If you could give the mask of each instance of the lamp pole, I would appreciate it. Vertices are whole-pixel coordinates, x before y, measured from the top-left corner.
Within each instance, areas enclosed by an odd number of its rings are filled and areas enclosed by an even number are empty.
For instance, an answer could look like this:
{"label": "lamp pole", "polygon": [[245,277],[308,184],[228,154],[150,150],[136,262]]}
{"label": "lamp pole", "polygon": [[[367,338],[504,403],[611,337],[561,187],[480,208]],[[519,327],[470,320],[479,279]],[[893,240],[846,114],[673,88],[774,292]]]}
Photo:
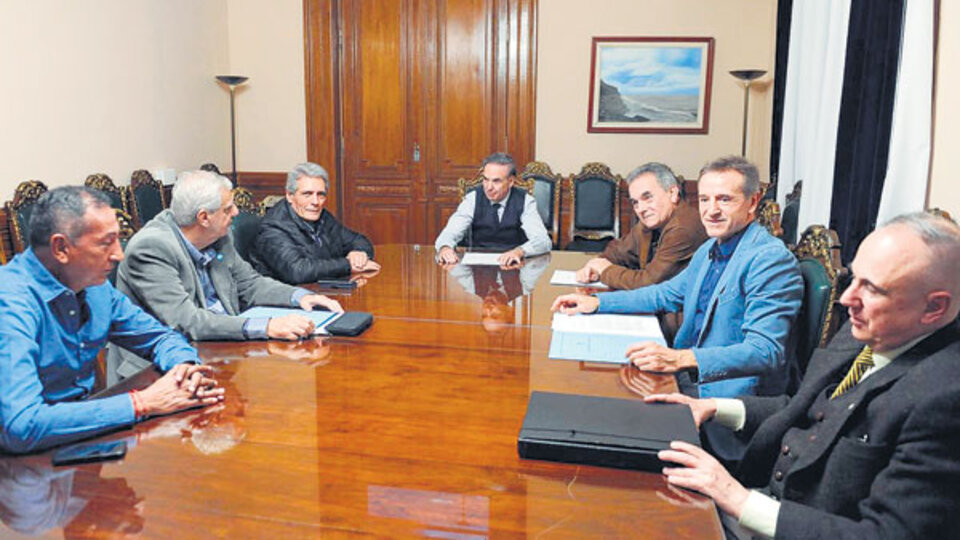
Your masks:
{"label": "lamp pole", "polygon": [[728,72],[744,84],[743,124],[742,125],[742,136],[741,155],[745,158],[746,151],[749,104],[751,82],[766,74],[766,70],[747,69],[745,70],[735,70]]}
{"label": "lamp pole", "polygon": [[231,155],[232,159],[231,178],[234,186],[237,185],[236,148],[236,142],[235,137],[236,133],[235,126],[235,91],[238,86],[243,84],[250,79],[245,76],[222,75],[215,78],[228,87],[230,94],[230,115],[231,137]]}

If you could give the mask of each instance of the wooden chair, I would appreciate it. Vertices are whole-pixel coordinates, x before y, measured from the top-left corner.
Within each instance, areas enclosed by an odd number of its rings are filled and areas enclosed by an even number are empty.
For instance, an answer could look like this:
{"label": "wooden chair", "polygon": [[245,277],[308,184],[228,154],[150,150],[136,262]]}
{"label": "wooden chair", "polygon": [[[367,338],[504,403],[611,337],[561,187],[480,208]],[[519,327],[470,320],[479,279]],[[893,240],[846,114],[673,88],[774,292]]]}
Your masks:
{"label": "wooden chair", "polygon": [[807,363],[815,348],[825,346],[829,340],[839,327],[842,310],[838,303],[840,281],[846,272],[841,263],[839,238],[836,232],[820,225],[812,225],[803,233],[794,250],[804,282],[804,292],[803,303],[797,321],[798,332],[797,357],[801,373],[805,371]]}
{"label": "wooden chair", "polygon": [[29,238],[29,219],[32,212],[32,208],[38,198],[49,189],[43,182],[36,180],[28,180],[20,183],[16,188],[13,200],[6,203],[6,207],[12,244],[15,252],[22,252],[27,246]]}
{"label": "wooden chair", "polygon": [[209,172],[212,172],[219,175],[223,175],[217,165],[211,162],[201,164],[200,169],[201,170]]}
{"label": "wooden chair", "polygon": [[947,219],[947,220],[954,221],[952,217],[949,212],[938,207],[933,207],[935,208],[930,208],[924,211],[930,214]]}
{"label": "wooden chair", "polygon": [[569,178],[569,193],[572,216],[569,237],[572,241],[566,245],[565,250],[595,252],[602,251],[608,242],[620,236],[620,186],[623,178],[612,173],[607,165],[597,162],[591,162],[584,165],[579,173]]}
{"label": "wooden chair", "polygon": [[126,187],[118,187],[107,174],[98,173],[89,175],[84,182],[85,186],[98,190],[106,194],[110,199],[112,208],[122,210],[128,214],[130,213],[127,203]]}
{"label": "wooden chair", "polygon": [[[458,178],[458,198],[461,202],[469,191],[476,188],[481,185],[483,180],[482,169],[472,179]],[[518,177],[514,183],[515,186],[525,190],[530,194],[534,196],[534,181]]]}
{"label": "wooden chair", "polygon": [[[120,230],[119,237],[120,246],[125,250],[127,244],[134,234],[136,230],[133,224],[133,218],[129,214],[122,210],[118,209],[114,209]],[[115,266],[108,276],[108,279],[111,284],[115,285],[118,266]]]}
{"label": "wooden chair", "polygon": [[131,182],[128,192],[130,213],[137,228],[141,227],[162,211],[166,206],[163,183],[157,180],[146,170],[141,169],[133,172],[131,178]]}
{"label": "wooden chair", "polygon": [[559,247],[560,213],[560,194],[562,183],[562,177],[558,174],[554,174],[549,165],[543,162],[534,161],[527,164],[520,176],[521,180],[533,182],[533,194],[537,203],[537,207],[545,226],[551,237],[554,249]]}
{"label": "wooden chair", "polygon": [[281,195],[269,195],[264,197],[259,204],[260,211],[261,215],[265,215],[267,211],[280,202],[286,198]]}
{"label": "wooden chair", "polygon": [[757,210],[757,222],[764,226],[772,235],[778,238],[783,238],[783,231],[780,220],[780,206],[775,200],[769,199],[762,199],[759,204]]}
{"label": "wooden chair", "polygon": [[232,190],[234,204],[236,205],[239,213],[234,218],[231,225],[231,233],[236,251],[244,260],[249,260],[249,253],[258,232],[259,224],[263,214],[261,206],[254,202],[254,196],[247,188],[237,187]]}

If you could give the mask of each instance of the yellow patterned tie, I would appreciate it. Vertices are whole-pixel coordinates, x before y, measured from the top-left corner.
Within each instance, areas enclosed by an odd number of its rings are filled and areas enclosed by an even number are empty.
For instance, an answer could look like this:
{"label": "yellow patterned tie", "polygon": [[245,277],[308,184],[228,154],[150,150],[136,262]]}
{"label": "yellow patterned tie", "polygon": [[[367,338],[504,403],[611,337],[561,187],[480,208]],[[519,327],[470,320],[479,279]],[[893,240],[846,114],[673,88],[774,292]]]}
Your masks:
{"label": "yellow patterned tie", "polygon": [[874,366],[873,357],[873,352],[869,346],[865,346],[855,359],[849,371],[830,397],[831,400],[847,391],[856,385],[867,370]]}

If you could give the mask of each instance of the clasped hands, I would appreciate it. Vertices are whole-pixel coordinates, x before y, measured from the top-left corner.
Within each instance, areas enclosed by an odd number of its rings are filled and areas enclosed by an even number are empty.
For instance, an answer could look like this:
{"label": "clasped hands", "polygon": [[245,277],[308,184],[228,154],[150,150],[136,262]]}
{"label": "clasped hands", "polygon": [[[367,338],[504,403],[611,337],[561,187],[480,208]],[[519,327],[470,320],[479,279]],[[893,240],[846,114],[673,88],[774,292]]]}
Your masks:
{"label": "clasped hands", "polygon": [[[308,317],[298,314],[291,314],[283,316],[271,318],[267,325],[267,337],[274,339],[297,340],[311,336],[315,328],[315,323]],[[303,310],[310,311],[319,306],[334,312],[344,312],[342,306],[335,300],[324,295],[316,294],[310,294],[302,297],[298,303]]]}
{"label": "clasped hands", "polygon": [[[626,349],[625,356],[638,368],[645,371],[665,373],[673,373],[686,369],[696,368],[698,364],[694,353],[687,349],[673,349],[654,342],[642,342],[631,345]],[[557,297],[551,308],[552,311],[567,314],[583,313],[587,314],[595,312],[599,306],[599,299],[595,296],[580,294],[568,294]]]}
{"label": "clasped hands", "polygon": [[377,263],[369,258],[366,252],[356,250],[347,253],[346,258],[350,264],[351,272],[355,273],[380,270],[381,266]]}
{"label": "clasped hands", "polygon": [[213,368],[208,365],[183,363],[175,366],[147,388],[139,392],[138,396],[142,408],[141,413],[143,417],[167,414],[196,407],[205,407],[224,401],[224,390],[213,377]]}

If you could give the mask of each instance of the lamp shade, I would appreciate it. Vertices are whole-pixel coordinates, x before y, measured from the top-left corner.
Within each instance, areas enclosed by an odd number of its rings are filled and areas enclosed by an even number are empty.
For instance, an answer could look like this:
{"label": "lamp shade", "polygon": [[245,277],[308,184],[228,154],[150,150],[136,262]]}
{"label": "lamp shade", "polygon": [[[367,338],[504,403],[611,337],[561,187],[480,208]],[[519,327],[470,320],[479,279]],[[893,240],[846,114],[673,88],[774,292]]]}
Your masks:
{"label": "lamp shade", "polygon": [[216,79],[221,82],[230,86],[236,86],[242,84],[250,78],[245,76],[227,75],[221,75],[216,77]]}
{"label": "lamp shade", "polygon": [[751,81],[763,76],[766,72],[766,70],[750,69],[746,69],[742,70],[733,70],[729,72],[734,77],[743,81]]}

